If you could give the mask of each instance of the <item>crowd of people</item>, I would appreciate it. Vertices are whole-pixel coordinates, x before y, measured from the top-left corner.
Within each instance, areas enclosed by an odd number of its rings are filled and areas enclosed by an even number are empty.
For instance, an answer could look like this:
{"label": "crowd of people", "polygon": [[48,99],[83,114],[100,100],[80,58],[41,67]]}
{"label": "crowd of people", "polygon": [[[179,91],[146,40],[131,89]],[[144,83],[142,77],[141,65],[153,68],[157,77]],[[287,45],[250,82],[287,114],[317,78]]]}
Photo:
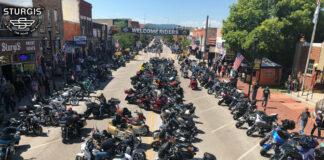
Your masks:
{"label": "crowd of people", "polygon": [[27,71],[25,72],[21,72],[17,74],[13,81],[5,78],[4,76],[1,76],[0,89],[0,103],[5,106],[6,113],[10,113],[10,110],[15,113],[16,103],[16,102],[20,102],[23,98],[25,96],[32,96],[36,94],[38,95],[49,96],[51,91],[50,90],[50,80],[49,73],[47,72],[43,73],[37,72],[39,71],[31,72]]}

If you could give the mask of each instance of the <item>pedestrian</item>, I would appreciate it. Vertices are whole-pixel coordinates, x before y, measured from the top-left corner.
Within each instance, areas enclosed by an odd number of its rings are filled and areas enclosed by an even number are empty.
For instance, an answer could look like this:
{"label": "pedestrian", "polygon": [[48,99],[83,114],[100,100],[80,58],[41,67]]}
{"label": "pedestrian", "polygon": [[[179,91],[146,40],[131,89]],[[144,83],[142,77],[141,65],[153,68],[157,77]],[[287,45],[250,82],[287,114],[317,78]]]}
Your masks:
{"label": "pedestrian", "polygon": [[305,110],[299,115],[297,119],[297,124],[299,119],[300,121],[300,125],[301,125],[299,133],[300,135],[304,135],[304,129],[308,121],[308,118],[310,118],[309,108],[307,107],[305,107]]}
{"label": "pedestrian", "polygon": [[226,73],[224,72],[226,72],[226,68],[224,64],[221,68],[222,75],[222,79]]}
{"label": "pedestrian", "polygon": [[39,84],[38,80],[34,77],[31,83],[31,85],[33,97],[38,96],[39,92]]}
{"label": "pedestrian", "polygon": [[5,88],[4,96],[5,108],[7,113],[10,113],[9,109],[11,109],[13,113],[14,111],[15,113],[15,89],[13,85],[10,81],[11,80],[8,80],[6,85]]}
{"label": "pedestrian", "polygon": [[319,110],[318,112],[317,110],[317,114],[314,120],[313,128],[311,132],[311,135],[312,137],[314,132],[317,128],[318,130],[318,139],[321,140],[321,127],[323,119],[322,113],[323,112]]}
{"label": "pedestrian", "polygon": [[298,80],[296,78],[293,80],[293,84],[294,92],[297,92],[298,90]]}
{"label": "pedestrian", "polygon": [[257,93],[259,86],[258,87],[258,82],[255,82],[252,88],[253,88],[252,99],[252,100],[256,100]]}
{"label": "pedestrian", "polygon": [[24,83],[21,78],[22,77],[17,77],[15,82],[14,84],[16,91],[16,93],[19,103],[24,95],[24,87],[25,89]]}
{"label": "pedestrian", "polygon": [[221,63],[219,63],[217,69],[217,71],[220,78],[221,76],[221,70],[222,66]]}
{"label": "pedestrian", "polygon": [[287,89],[287,93],[290,94],[291,82],[292,82],[291,75],[290,76],[289,74],[288,79],[286,83]]}
{"label": "pedestrian", "polygon": [[49,76],[48,72],[46,72],[44,78],[43,83],[44,81],[45,95],[46,96],[50,96],[50,87]]}
{"label": "pedestrian", "polygon": [[263,91],[263,95],[262,106],[264,107],[264,111],[266,111],[266,108],[268,99],[270,99],[270,91],[268,85]]}

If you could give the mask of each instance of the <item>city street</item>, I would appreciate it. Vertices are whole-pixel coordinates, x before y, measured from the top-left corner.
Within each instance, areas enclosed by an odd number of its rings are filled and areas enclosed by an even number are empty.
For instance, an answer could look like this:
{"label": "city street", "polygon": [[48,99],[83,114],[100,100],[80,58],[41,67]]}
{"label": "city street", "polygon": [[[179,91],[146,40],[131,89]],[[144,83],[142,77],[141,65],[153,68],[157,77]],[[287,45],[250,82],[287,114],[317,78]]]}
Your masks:
{"label": "city street", "polygon": [[[212,96],[207,94],[206,90],[198,91],[192,91],[188,86],[190,80],[181,78],[181,85],[184,89],[185,103],[192,102],[196,108],[196,114],[199,118],[195,119],[197,126],[201,131],[198,136],[199,141],[193,144],[199,148],[199,152],[196,157],[201,158],[204,152],[209,152],[214,154],[219,159],[262,159],[259,154],[260,147],[258,146],[259,138],[246,137],[245,130],[236,129],[234,121],[227,107],[217,106],[217,100]],[[80,152],[81,145],[88,138],[92,128],[97,128],[100,130],[106,129],[108,125],[108,119],[102,120],[87,120],[87,126],[83,128],[82,140],[75,139],[72,144],[64,144],[61,142],[60,127],[52,128],[44,127],[45,136],[39,137],[29,137],[23,136],[21,140],[19,149],[17,151],[20,155],[21,159],[29,159],[70,160],[75,158],[76,153]],[[140,52],[135,61],[130,62],[126,67],[122,67],[113,73],[114,79],[106,85],[102,83],[102,90],[98,90],[96,94],[104,93],[107,99],[113,97],[121,100],[120,107],[128,107],[131,111],[140,110],[137,106],[127,104],[124,99],[125,97],[124,90],[131,87],[129,78],[134,75],[139,68],[139,65],[155,55],[151,53]],[[159,115],[155,113],[141,110],[146,117],[146,122],[149,126],[151,131],[157,130],[162,123]],[[161,57],[175,58],[175,55],[172,55],[170,49],[164,46]],[[142,137],[143,148],[148,148],[152,141],[152,137]],[[149,149],[146,153],[148,160],[157,159],[157,153]],[[73,109],[82,114],[86,107],[83,101],[79,106],[74,106]],[[176,63],[177,68],[179,68],[178,64]]]}

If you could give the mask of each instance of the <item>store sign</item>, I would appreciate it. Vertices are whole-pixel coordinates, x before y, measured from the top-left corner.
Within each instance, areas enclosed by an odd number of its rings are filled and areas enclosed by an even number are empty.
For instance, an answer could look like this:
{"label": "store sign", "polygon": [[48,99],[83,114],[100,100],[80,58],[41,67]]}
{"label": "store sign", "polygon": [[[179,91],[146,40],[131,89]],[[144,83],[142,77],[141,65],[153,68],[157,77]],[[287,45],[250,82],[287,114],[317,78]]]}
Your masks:
{"label": "store sign", "polygon": [[74,36],[74,41],[76,45],[86,45],[87,43],[87,37],[85,36]]}
{"label": "store sign", "polygon": [[124,27],[126,28],[122,28],[122,32],[128,32],[133,33],[146,34],[163,35],[189,35],[189,30],[181,30],[165,29],[152,29],[134,28],[130,28]]}
{"label": "store sign", "polygon": [[41,15],[44,9],[42,8],[19,8],[12,7],[8,8],[3,8],[2,12],[3,14],[3,18],[2,16],[4,26],[10,31],[18,35],[27,35],[33,32],[37,29],[38,29],[41,23],[38,19],[37,17]]}
{"label": "store sign", "polygon": [[1,51],[4,52],[11,52],[15,53],[16,51],[20,51],[21,49],[21,47],[20,42],[17,42],[13,44],[10,44],[3,42],[1,44],[2,49],[1,47]]}
{"label": "store sign", "polygon": [[35,45],[38,44],[37,41],[33,40],[5,40],[1,41],[0,39],[0,50],[1,55],[7,55],[19,52],[26,53],[34,53],[39,50],[39,45]]}

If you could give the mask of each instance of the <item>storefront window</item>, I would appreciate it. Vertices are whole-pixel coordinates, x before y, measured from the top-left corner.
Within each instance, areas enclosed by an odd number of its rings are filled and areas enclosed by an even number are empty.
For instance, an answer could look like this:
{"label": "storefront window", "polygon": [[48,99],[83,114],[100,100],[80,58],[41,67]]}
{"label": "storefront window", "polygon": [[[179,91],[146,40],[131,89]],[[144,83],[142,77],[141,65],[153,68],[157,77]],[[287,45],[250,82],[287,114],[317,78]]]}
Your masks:
{"label": "storefront window", "polygon": [[307,74],[312,74],[313,73],[314,61],[315,60],[310,59],[309,62],[307,69]]}

